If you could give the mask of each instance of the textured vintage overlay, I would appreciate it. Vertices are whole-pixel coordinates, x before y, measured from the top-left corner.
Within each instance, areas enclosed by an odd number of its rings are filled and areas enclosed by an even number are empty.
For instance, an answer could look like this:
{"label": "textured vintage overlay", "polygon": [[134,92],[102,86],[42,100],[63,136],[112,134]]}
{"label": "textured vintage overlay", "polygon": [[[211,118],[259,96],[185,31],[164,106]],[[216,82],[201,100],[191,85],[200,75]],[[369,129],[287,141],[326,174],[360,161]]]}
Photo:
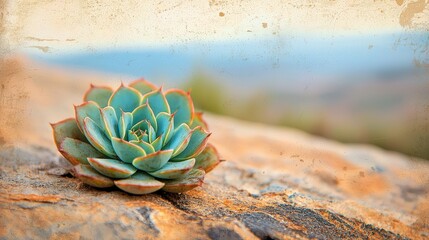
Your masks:
{"label": "textured vintage overlay", "polygon": [[54,51],[63,48],[79,48],[89,51],[102,45],[112,47],[130,44],[164,43],[171,44],[183,42],[241,39],[251,38],[258,35],[289,32],[309,32],[332,35],[339,33],[361,34],[385,32],[405,29],[427,31],[429,19],[429,8],[426,0],[408,1],[328,1],[324,2],[316,1],[268,1],[129,1],[111,4],[94,1],[67,1],[32,0],[28,1],[2,1],[2,49],[18,50],[24,48],[36,48],[42,51]]}
{"label": "textured vintage overlay", "polygon": [[[67,172],[68,166],[55,150],[48,122],[53,122],[73,115],[72,105],[80,103],[82,94],[90,83],[117,86],[122,77],[94,72],[81,72],[48,66],[27,57],[27,52],[53,56],[75,51],[96,54],[100,49],[164,45],[175,51],[177,45],[185,45],[197,42],[208,43],[218,41],[245,41],[261,37],[309,34],[327,36],[355,35],[359,36],[393,32],[417,32],[429,35],[429,4],[427,0],[399,1],[131,1],[116,3],[93,1],[0,1],[0,162],[0,238],[75,239],[81,237],[156,238],[245,239],[282,239],[299,238],[336,239],[340,238],[359,239],[369,238],[382,239],[424,239],[429,237],[429,207],[428,203],[429,169],[428,161],[366,145],[344,144],[306,134],[296,130],[250,123],[207,113],[208,122],[213,132],[213,140],[226,162],[208,176],[203,187],[181,195],[161,193],[142,197],[131,196],[115,191],[99,191],[81,185]],[[415,59],[413,64],[428,71],[429,39],[424,44],[416,45],[411,41],[406,43],[414,49]],[[423,114],[429,114],[428,102],[410,106]],[[279,38],[279,46],[269,50],[274,57],[283,44]],[[423,138],[418,147],[429,146]]]}

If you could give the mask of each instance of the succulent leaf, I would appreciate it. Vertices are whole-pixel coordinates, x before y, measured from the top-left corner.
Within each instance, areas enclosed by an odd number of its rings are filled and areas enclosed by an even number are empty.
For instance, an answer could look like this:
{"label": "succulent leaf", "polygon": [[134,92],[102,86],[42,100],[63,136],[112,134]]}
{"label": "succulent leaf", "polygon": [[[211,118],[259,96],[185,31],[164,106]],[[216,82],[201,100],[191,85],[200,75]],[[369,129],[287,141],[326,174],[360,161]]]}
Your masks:
{"label": "succulent leaf", "polygon": [[126,112],[122,112],[122,115],[119,121],[119,136],[121,137],[119,138],[131,140],[129,139],[129,135],[127,135],[127,133],[131,127],[133,121],[133,117],[132,113]]}
{"label": "succulent leaf", "polygon": [[173,118],[175,117],[165,112],[162,112],[157,115],[156,120],[158,124],[158,127],[156,131],[156,136],[163,136],[162,138],[162,142],[163,144],[167,142],[171,139],[172,133],[173,128],[174,130],[174,121]]}
{"label": "succulent leaf", "polygon": [[114,184],[113,180],[99,173],[90,166],[88,165],[81,164],[74,166],[73,171],[75,177],[76,177],[86,184],[87,184],[94,187],[101,188],[106,188],[114,186]]}
{"label": "succulent leaf", "polygon": [[148,141],[152,143],[153,142],[155,141],[157,137],[156,132],[153,127],[149,124],[149,128],[147,133],[148,137]]}
{"label": "succulent leaf", "polygon": [[199,126],[203,129],[206,130],[208,130],[208,125],[204,120],[202,114],[203,116],[203,114],[199,112],[195,112],[194,116],[193,117],[192,122],[190,126],[193,129]]}
{"label": "succulent leaf", "polygon": [[173,133],[171,140],[162,148],[165,149],[174,149],[172,157],[174,157],[173,158],[179,154],[188,146],[191,135],[192,137],[192,132],[188,125],[184,123],[182,123],[179,127],[175,129],[174,134]]}
{"label": "succulent leaf", "polygon": [[173,89],[166,92],[165,96],[167,100],[170,107],[170,112],[175,113],[174,122],[175,126],[179,126],[180,124],[185,123],[190,124],[192,120],[192,118],[194,114],[194,107],[191,98],[189,94],[181,90],[177,89]]}
{"label": "succulent leaf", "polygon": [[187,147],[181,153],[174,157],[174,160],[183,160],[195,157],[203,151],[207,143],[208,139],[208,138],[211,134],[207,132],[200,127],[196,127],[193,131],[192,135],[190,139]]}
{"label": "succulent leaf", "polygon": [[164,180],[165,182],[165,186],[161,189],[167,192],[171,192],[176,193],[185,192],[193,189],[199,186],[201,186],[204,180],[205,172],[201,170],[197,169],[193,169],[185,175],[180,178],[172,180]]}
{"label": "succulent leaf", "polygon": [[148,131],[145,131],[140,134],[141,141],[143,141],[147,143],[148,143],[150,142],[148,133],[146,132]]}
{"label": "succulent leaf", "polygon": [[76,120],[78,124],[79,129],[84,133],[83,128],[84,130],[84,119],[87,117],[91,118],[97,126],[102,127],[103,125],[101,122],[101,115],[99,107],[97,103],[90,101],[91,102],[86,102],[80,105],[76,106],[75,107],[75,114]]}
{"label": "succulent leaf", "polygon": [[114,181],[114,183],[117,187],[126,192],[138,195],[143,194],[151,193],[156,191],[160,189],[165,185],[164,183],[157,180],[153,177],[149,175],[142,172],[137,172],[129,178]]}
{"label": "succulent leaf", "polygon": [[131,131],[134,131],[140,139],[141,139],[147,142],[153,142],[156,138],[156,133],[154,129],[148,120],[142,120],[134,125],[131,129]]}
{"label": "succulent leaf", "polygon": [[164,136],[160,135],[162,136],[157,137],[151,144],[153,147],[155,151],[159,151],[161,149],[162,145],[162,137]]}
{"label": "succulent leaf", "polygon": [[136,90],[134,88],[130,88],[122,85],[122,86],[117,89],[112,95],[109,100],[108,105],[113,107],[115,110],[118,118],[120,117],[121,111],[126,112],[131,112],[140,105],[142,98],[141,94]]}
{"label": "succulent leaf", "polygon": [[165,179],[176,179],[186,174],[192,169],[195,164],[195,159],[193,158],[185,161],[177,162],[169,162],[165,164],[162,168],[156,171],[152,172],[147,172],[151,175],[158,178]]}
{"label": "succulent leaf", "polygon": [[206,148],[196,157],[195,156],[196,162],[193,168],[201,169],[205,171],[207,173],[211,171],[213,169],[221,162],[219,156],[219,155],[215,147],[211,144],[207,144]]}
{"label": "succulent leaf", "polygon": [[89,142],[99,151],[105,155],[113,158],[117,157],[112,146],[111,142],[102,130],[91,118],[87,117],[84,120],[84,125],[83,127],[84,133]]}
{"label": "succulent leaf", "polygon": [[102,117],[102,121],[105,131],[105,132],[109,138],[115,137],[119,137],[118,119],[114,108],[110,106],[107,106],[107,107],[100,109],[101,117]]}
{"label": "succulent leaf", "polygon": [[58,149],[62,143],[66,137],[71,138],[79,140],[84,142],[88,142],[86,138],[80,130],[75,119],[73,118],[69,118],[62,121],[52,124],[51,125],[53,132],[54,141]]}
{"label": "succulent leaf", "polygon": [[143,131],[147,132],[149,130],[149,126],[151,126],[150,122],[146,119],[145,119],[143,120],[142,120],[138,122],[134,125],[131,128],[131,130],[136,132],[140,130]]}
{"label": "succulent leaf", "polygon": [[145,150],[146,154],[150,154],[155,152],[155,150],[153,146],[149,143],[145,141],[132,140],[131,142],[130,140],[130,142],[135,144],[139,146],[143,149]]}
{"label": "succulent leaf", "polygon": [[153,91],[157,89],[157,87],[153,84],[143,79],[140,79],[135,81],[128,85],[131,87],[137,90],[142,94],[140,95],[145,95],[145,94]]}
{"label": "succulent leaf", "polygon": [[97,150],[91,145],[85,142],[75,139],[66,137],[62,142],[59,149],[62,154],[68,161],[74,165],[80,164],[89,164],[87,160],[87,157],[105,157],[104,155]]}
{"label": "succulent leaf", "polygon": [[108,105],[108,101],[111,96],[113,92],[113,90],[109,87],[102,86],[98,87],[91,84],[90,88],[88,89],[83,98],[84,102],[92,101],[97,103],[100,107],[105,107]]}
{"label": "succulent leaf", "polygon": [[137,168],[141,170],[149,172],[150,171],[155,171],[163,167],[169,160],[170,159],[173,152],[172,150],[164,150],[156,152],[147,155],[143,157],[135,158],[132,164]]}
{"label": "succulent leaf", "polygon": [[153,111],[149,105],[147,104],[143,104],[133,110],[132,114],[133,116],[134,124],[138,123],[139,121],[146,120],[150,122],[152,126],[156,129],[157,127],[157,123],[156,118]]}
{"label": "succulent leaf", "polygon": [[139,138],[135,131],[129,130],[128,133],[128,141],[139,141]]}
{"label": "succulent leaf", "polygon": [[142,103],[147,103],[151,108],[156,116],[161,112],[171,113],[170,110],[169,106],[164,94],[162,92],[162,88],[158,88],[160,89],[147,93],[143,97]]}
{"label": "succulent leaf", "polygon": [[137,145],[119,138],[112,138],[112,145],[115,152],[119,158],[123,161],[127,163],[132,163],[133,160],[138,157],[145,156],[146,156],[146,152],[141,147]]}
{"label": "succulent leaf", "polygon": [[130,176],[136,172],[137,170],[135,167],[130,164],[125,163],[121,161],[113,159],[97,158],[88,158],[88,161],[93,168],[100,173],[105,176],[113,178],[126,178]]}

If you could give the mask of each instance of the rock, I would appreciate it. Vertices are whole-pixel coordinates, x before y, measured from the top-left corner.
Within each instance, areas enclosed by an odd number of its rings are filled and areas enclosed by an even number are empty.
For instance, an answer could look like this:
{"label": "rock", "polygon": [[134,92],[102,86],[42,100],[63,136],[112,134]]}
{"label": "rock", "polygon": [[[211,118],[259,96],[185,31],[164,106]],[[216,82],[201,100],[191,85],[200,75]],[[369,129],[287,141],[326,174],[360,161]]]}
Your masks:
{"label": "rock", "polygon": [[30,67],[29,63],[16,59],[5,63],[11,73],[6,76],[6,85],[1,96],[12,96],[18,85],[28,94],[17,103],[18,111],[11,106],[5,111],[13,118],[22,118],[21,122],[4,127],[8,120],[1,119],[0,172],[0,239],[90,239],[94,238],[103,239],[262,239],[423,239],[429,237],[429,190],[429,162],[368,146],[341,144],[290,129],[274,127],[205,114],[213,134],[211,140],[226,161],[207,175],[203,186],[182,194],[175,194],[162,192],[141,196],[133,196],[115,189],[99,190],[84,185],[67,173],[70,165],[59,155],[54,146],[48,122],[54,122],[73,114],[72,103],[78,103],[88,81],[88,76],[77,83],[68,73],[61,73],[40,67]]}

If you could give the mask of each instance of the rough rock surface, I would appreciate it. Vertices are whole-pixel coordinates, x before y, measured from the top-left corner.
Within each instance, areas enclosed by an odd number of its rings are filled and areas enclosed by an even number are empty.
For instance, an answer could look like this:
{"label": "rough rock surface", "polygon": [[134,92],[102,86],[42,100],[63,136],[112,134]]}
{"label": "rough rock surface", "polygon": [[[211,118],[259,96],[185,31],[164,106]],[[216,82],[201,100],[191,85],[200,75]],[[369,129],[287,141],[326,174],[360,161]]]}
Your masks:
{"label": "rough rock surface", "polygon": [[346,145],[315,137],[290,129],[273,127],[210,115],[206,116],[213,134],[211,140],[226,161],[208,175],[203,186],[183,194],[158,193],[141,196],[132,196],[115,189],[99,190],[83,185],[68,173],[69,164],[55,150],[48,122],[55,122],[73,114],[72,104],[78,104],[90,80],[100,84],[100,76],[90,75],[80,78],[74,74],[55,71],[21,60],[14,59],[4,61],[0,67],[1,80],[0,111],[0,239],[228,239],[422,239],[429,238],[429,180],[429,162],[382,150],[370,146]]}

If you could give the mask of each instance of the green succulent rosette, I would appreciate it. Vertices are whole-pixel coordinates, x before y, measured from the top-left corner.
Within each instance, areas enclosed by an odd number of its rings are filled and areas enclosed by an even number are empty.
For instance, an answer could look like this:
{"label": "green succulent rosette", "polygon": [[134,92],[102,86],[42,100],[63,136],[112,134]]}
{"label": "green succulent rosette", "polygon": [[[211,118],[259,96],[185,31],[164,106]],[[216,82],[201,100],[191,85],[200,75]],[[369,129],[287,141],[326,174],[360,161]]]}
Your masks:
{"label": "green succulent rosette", "polygon": [[178,89],[172,89],[165,91],[144,80],[138,80],[127,86],[121,85],[116,91],[104,86],[91,86],[84,96],[84,101],[81,105],[75,106],[75,118],[69,118],[51,125],[53,129],[54,140],[60,153],[73,165],[73,175],[89,185],[99,188],[107,188],[115,186],[126,192],[134,194],[144,194],[154,192],[161,189],[170,192],[185,192],[201,185],[206,174],[219,164],[219,156],[214,146],[207,143],[210,134],[201,113],[195,112],[190,94]]}

